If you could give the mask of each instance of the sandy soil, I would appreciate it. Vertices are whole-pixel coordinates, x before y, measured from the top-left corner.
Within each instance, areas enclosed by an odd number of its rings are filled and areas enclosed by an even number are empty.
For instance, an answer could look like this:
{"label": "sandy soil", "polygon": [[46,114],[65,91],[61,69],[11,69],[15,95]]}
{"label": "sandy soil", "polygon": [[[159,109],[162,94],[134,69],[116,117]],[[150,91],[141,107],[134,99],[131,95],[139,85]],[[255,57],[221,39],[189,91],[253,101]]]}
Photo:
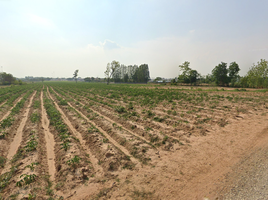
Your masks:
{"label": "sandy soil", "polygon": [[[41,107],[34,109],[29,107],[25,108],[25,118],[21,124],[24,124],[16,148],[23,147],[32,135],[31,130],[36,130],[36,137],[44,141],[36,151],[26,154],[21,160],[17,161],[18,167],[17,175],[30,172],[26,165],[39,160],[41,164],[36,172],[38,179],[37,183],[43,188],[40,193],[40,198],[45,199],[50,196],[57,199],[61,196],[65,199],[175,199],[246,199],[251,195],[251,199],[265,199],[268,195],[265,189],[268,165],[266,160],[268,153],[268,127],[267,122],[268,118],[266,106],[243,112],[234,112],[237,107],[222,109],[213,114],[204,109],[200,115],[204,118],[213,116],[213,120],[206,125],[198,124],[206,132],[199,135],[199,129],[193,129],[194,123],[200,118],[195,118],[194,114],[185,114],[190,124],[175,126],[174,122],[180,120],[179,116],[171,117],[162,123],[146,119],[130,118],[126,121],[122,120],[111,108],[94,104],[90,113],[85,107],[89,105],[86,99],[70,101],[65,105],[60,105],[54,93],[47,90],[46,95],[52,100],[55,107],[61,114],[63,122],[66,124],[71,135],[70,139],[71,147],[66,152],[61,148],[59,134],[50,124],[43,106],[43,91],[40,97],[29,98],[28,106],[32,105],[34,99],[41,99]],[[33,186],[20,189],[15,186],[18,175],[3,193],[11,195],[14,188],[20,192],[18,199],[27,196],[29,192],[36,192]],[[161,146],[155,146],[150,143],[151,135],[165,136],[161,132],[165,130],[170,139],[165,143],[161,142]],[[143,151],[142,156],[149,156],[150,160],[146,163],[133,155],[132,148]],[[66,163],[75,155],[80,156],[82,161],[75,167],[70,166]],[[34,112],[40,112],[41,120],[36,124],[30,123],[29,117]],[[163,116],[168,108],[161,106],[153,111],[159,116]],[[228,122],[222,127],[219,123],[222,118]],[[170,143],[174,139],[181,140],[182,144]],[[147,125],[152,125],[153,130],[145,131]],[[50,175],[47,182],[42,177],[46,174]],[[134,164],[132,168],[123,168],[127,164]],[[142,114],[142,108],[137,107],[137,111]],[[48,189],[54,190],[48,196]],[[131,129],[136,123],[138,127]],[[1,196],[6,200],[9,196]],[[110,168],[113,163],[115,168]],[[74,101],[80,101],[79,105]],[[188,134],[191,130],[192,134]]]}

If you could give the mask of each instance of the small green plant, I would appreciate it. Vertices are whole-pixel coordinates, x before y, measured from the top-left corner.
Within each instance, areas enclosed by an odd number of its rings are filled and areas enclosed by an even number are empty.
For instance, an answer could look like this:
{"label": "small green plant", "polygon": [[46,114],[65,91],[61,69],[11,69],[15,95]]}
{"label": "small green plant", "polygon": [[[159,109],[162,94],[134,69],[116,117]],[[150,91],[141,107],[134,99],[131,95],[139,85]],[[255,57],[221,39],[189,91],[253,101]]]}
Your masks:
{"label": "small green plant", "polygon": [[28,141],[25,147],[26,152],[28,152],[36,150],[38,143],[35,139],[34,135],[33,137],[31,137],[30,141]]}
{"label": "small green plant", "polygon": [[38,162],[35,162],[31,163],[31,164],[26,166],[25,168],[30,168],[32,172],[33,170],[34,172],[35,166],[39,164]]}
{"label": "small green plant", "polygon": [[81,159],[80,157],[75,155],[75,157],[71,159],[66,162],[69,166],[72,165],[72,167],[75,167],[77,163],[78,165]]}
{"label": "small green plant", "polygon": [[63,149],[66,151],[71,147],[70,142],[67,141],[65,142],[59,145],[63,146],[60,148]]}
{"label": "small green plant", "polygon": [[28,196],[28,200],[34,200],[36,198],[36,194],[33,194],[29,193]]}
{"label": "small green plant", "polygon": [[107,143],[109,140],[110,139],[104,138],[103,141],[103,143]]}
{"label": "small green plant", "polygon": [[162,144],[165,144],[168,139],[168,136],[164,136],[163,141],[162,139]]}
{"label": "small green plant", "polygon": [[33,113],[30,118],[32,123],[35,123],[39,121],[40,119],[40,115],[37,113]]}
{"label": "small green plant", "polygon": [[26,185],[28,185],[34,182],[37,176],[34,174],[29,175],[25,174],[21,175],[20,178],[23,178],[15,184],[17,185],[15,186],[21,187],[25,184]]}
{"label": "small green plant", "polygon": [[59,105],[68,105],[67,101],[65,99],[61,99],[59,103]]}
{"label": "small green plant", "polygon": [[8,117],[1,121],[0,125],[3,129],[7,128],[11,126],[14,120],[14,118],[13,118],[9,116],[10,117]]}
{"label": "small green plant", "polygon": [[115,109],[115,111],[119,113],[123,113],[127,112],[125,108],[122,106],[116,106]]}
{"label": "small green plant", "polygon": [[0,139],[4,139],[8,134],[8,133],[2,130],[0,132]]}
{"label": "small green plant", "polygon": [[0,157],[0,167],[3,168],[5,164],[6,160],[6,158],[1,156]]}

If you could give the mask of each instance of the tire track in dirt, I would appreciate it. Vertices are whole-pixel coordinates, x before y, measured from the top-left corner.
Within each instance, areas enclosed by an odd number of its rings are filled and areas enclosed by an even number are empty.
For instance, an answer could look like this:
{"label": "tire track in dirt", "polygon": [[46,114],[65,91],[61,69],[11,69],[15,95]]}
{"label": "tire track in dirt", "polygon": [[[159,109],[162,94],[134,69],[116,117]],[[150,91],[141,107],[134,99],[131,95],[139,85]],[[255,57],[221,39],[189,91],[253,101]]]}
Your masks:
{"label": "tire track in dirt", "polygon": [[[10,143],[10,148],[7,155],[7,160],[11,160],[11,158],[15,155],[22,140],[22,136],[24,127],[25,127],[28,116],[33,99],[36,93],[36,91],[35,91],[30,99],[30,101],[27,107],[23,116],[22,115],[22,120],[17,130],[17,132],[11,144]],[[10,167],[10,162],[1,173],[4,174]]]}
{"label": "tire track in dirt", "polygon": [[[100,127],[92,121],[91,121],[82,113],[69,104],[67,105],[69,105],[74,109],[84,118],[85,118],[85,120],[93,125],[100,130],[100,132],[104,134],[107,139],[115,146],[122,151],[125,155],[129,156],[130,160],[135,164],[137,165],[139,163],[129,152],[129,151],[120,145],[108,134]],[[51,95],[48,91],[48,93],[51,98],[55,103],[57,107],[57,109],[60,109],[54,100],[51,96]],[[64,115],[67,120],[69,121],[65,115]],[[81,138],[82,141],[82,136],[79,134]],[[60,111],[64,114],[62,110]],[[76,131],[73,127],[74,131],[78,132]],[[70,121],[69,123],[71,124]]]}
{"label": "tire track in dirt", "polygon": [[104,173],[102,167],[98,165],[98,159],[94,156],[86,145],[86,141],[83,138],[81,134],[77,131],[76,130],[66,116],[62,110],[58,105],[51,95],[47,87],[47,93],[49,97],[53,102],[55,105],[57,110],[60,112],[64,122],[70,129],[73,133],[79,140],[83,148],[89,155],[92,162],[92,164],[95,170],[101,174],[98,175],[102,175]]}
{"label": "tire track in dirt", "polygon": [[48,170],[51,177],[51,181],[54,181],[55,179],[55,174],[56,170],[55,165],[55,156],[54,149],[55,143],[53,134],[49,131],[49,121],[44,108],[43,97],[43,90],[41,93],[41,109],[42,115],[41,119],[42,125],[44,132],[46,144],[47,156],[47,161],[49,169]]}

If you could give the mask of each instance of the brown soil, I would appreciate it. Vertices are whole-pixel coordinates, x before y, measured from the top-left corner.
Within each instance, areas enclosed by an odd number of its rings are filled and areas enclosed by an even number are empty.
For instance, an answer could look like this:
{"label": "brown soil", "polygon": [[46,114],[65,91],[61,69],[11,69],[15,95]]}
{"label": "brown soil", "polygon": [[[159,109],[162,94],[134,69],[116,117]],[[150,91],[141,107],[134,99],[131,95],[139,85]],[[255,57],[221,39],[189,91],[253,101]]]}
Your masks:
{"label": "brown soil", "polygon": [[[9,185],[0,196],[6,199],[16,193],[18,199],[27,198],[29,194],[37,194],[37,199],[47,199],[51,197],[59,199],[61,195],[65,199],[179,199],[240,199],[230,192],[238,193],[240,189],[239,184],[246,185],[246,179],[242,179],[245,173],[258,170],[258,166],[263,163],[268,153],[268,143],[267,106],[261,102],[231,102],[223,100],[212,109],[208,103],[200,110],[198,105],[175,102],[174,110],[180,114],[172,116],[171,114],[161,122],[147,116],[142,106],[135,106],[135,110],[141,117],[133,116],[125,119],[112,108],[89,99],[77,93],[75,99],[72,92],[65,96],[58,93],[56,87],[50,91],[48,87],[44,92],[40,92],[38,96],[33,94],[21,114],[15,117],[16,125],[12,125],[9,138],[0,141],[1,154],[10,159],[16,152],[25,147],[30,138],[36,137],[39,144],[36,150],[31,152],[24,152],[23,156],[13,164],[17,166],[17,170]],[[67,125],[70,136],[70,147],[67,151],[61,147],[62,142],[59,134],[50,123],[43,102],[45,98],[51,99],[55,107],[61,114],[63,122]],[[20,188],[16,186],[16,182],[20,180],[20,174],[37,174],[36,184]],[[164,118],[168,111],[173,109],[172,103],[168,104],[164,102],[151,109],[155,116]],[[35,124],[30,121],[29,116],[33,113],[40,113],[41,120]],[[82,160],[74,166],[67,163],[75,156],[79,156]],[[32,102],[37,99],[42,103],[40,108],[31,108]],[[57,95],[63,98],[71,97],[65,105],[60,104]],[[33,162],[39,162],[34,172],[26,167]],[[6,164],[1,173],[2,175],[10,166]],[[158,142],[153,142],[154,137],[161,138]],[[208,122],[204,123],[199,121],[210,118]],[[121,100],[116,100],[118,105],[123,104]],[[254,99],[255,94],[246,94]],[[263,97],[267,94],[257,94]],[[14,150],[8,152],[9,147]],[[15,144],[11,143],[14,137]],[[243,96],[243,93],[235,95]],[[106,103],[110,99],[104,99]],[[256,167],[253,163],[259,163]],[[260,195],[258,199],[264,198]]]}
{"label": "brown soil", "polygon": [[54,145],[55,147],[54,137],[52,133],[50,132],[49,127],[49,121],[44,107],[43,100],[43,90],[41,93],[41,103],[42,117],[41,122],[42,120],[42,126],[44,131],[46,146],[47,157],[48,169],[51,180],[52,181],[54,181],[55,177],[55,171],[56,173],[55,164],[55,160]]}

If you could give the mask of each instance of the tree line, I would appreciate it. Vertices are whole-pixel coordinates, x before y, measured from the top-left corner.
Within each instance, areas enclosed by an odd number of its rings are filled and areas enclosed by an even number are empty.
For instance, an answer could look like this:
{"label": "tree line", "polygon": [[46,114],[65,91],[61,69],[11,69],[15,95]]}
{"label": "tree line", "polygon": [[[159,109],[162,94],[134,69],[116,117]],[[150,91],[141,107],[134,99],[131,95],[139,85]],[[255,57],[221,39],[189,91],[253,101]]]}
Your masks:
{"label": "tree line", "polygon": [[1,72],[0,75],[0,84],[3,85],[19,84],[20,84],[21,86],[22,82],[21,80],[17,80],[15,77],[14,78],[12,74],[4,72]]}
{"label": "tree line", "polygon": [[116,83],[146,83],[150,80],[150,76],[148,64],[143,64],[139,66],[137,65],[132,65],[126,66],[122,64],[122,65],[117,61],[113,61],[110,63],[108,63],[106,69],[105,73],[105,77],[107,81],[107,85],[108,83],[109,85],[110,81],[114,81]]}
{"label": "tree line", "polygon": [[257,64],[253,64],[245,76],[241,77],[239,74],[240,69],[238,64],[235,62],[230,63],[228,68],[228,63],[222,62],[214,67],[211,74],[203,76],[195,70],[190,68],[190,62],[186,61],[183,64],[179,65],[179,67],[181,74],[177,77],[179,78],[171,80],[171,84],[184,83],[194,85],[203,84],[201,83],[214,84],[220,86],[242,87],[263,88],[268,88],[268,63],[265,59],[261,59]]}

